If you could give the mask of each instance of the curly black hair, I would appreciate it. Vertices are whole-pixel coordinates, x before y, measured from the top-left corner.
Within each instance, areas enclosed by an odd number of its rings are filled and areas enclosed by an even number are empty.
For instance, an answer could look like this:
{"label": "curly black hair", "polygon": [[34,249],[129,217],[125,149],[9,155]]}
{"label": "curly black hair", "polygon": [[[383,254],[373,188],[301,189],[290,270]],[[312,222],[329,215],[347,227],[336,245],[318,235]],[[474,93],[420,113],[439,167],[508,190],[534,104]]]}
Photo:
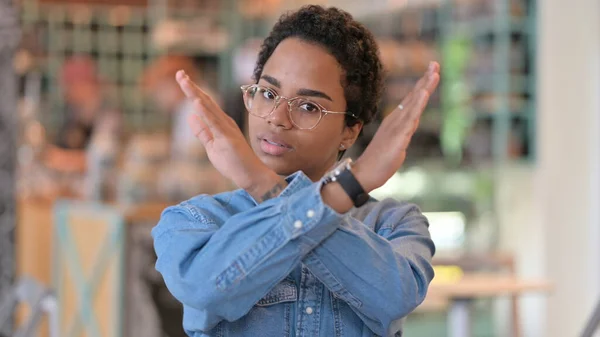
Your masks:
{"label": "curly black hair", "polygon": [[[278,45],[286,38],[295,37],[310,43],[314,43],[323,47],[336,59],[343,69],[341,83],[343,87],[347,105],[346,110],[358,116],[359,120],[366,124],[373,120],[378,109],[378,105],[383,89],[383,68],[379,55],[379,51],[374,37],[363,25],[353,19],[349,13],[334,7],[326,8],[316,5],[308,5],[296,11],[282,15],[262,44],[254,71],[253,77],[256,82],[260,79],[264,66]],[[351,127],[358,121],[350,116],[346,116],[346,124]]]}

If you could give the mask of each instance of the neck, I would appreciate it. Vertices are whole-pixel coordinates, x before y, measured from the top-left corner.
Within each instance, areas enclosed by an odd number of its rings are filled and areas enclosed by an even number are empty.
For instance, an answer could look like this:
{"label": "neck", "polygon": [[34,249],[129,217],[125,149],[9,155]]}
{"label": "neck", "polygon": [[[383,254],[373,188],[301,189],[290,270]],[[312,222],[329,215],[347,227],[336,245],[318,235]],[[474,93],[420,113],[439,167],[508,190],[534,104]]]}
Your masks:
{"label": "neck", "polygon": [[338,161],[337,161],[335,157],[334,159],[329,161],[327,166],[326,164],[322,169],[321,169],[312,173],[305,172],[305,173],[309,178],[310,180],[314,182],[318,181],[328,172],[333,169]]}

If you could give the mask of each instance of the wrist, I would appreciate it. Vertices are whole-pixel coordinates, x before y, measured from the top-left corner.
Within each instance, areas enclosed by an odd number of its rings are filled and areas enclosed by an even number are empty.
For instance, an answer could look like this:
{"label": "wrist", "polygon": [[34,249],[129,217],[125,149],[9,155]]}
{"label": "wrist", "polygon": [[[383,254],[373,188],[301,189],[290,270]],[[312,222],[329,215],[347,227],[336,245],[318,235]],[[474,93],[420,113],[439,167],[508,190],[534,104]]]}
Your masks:
{"label": "wrist", "polygon": [[259,203],[278,196],[287,185],[285,180],[270,169],[266,169],[263,171],[252,175],[252,180],[248,186],[244,188],[255,200]]}
{"label": "wrist", "polygon": [[368,191],[363,185],[369,186],[367,182],[370,177],[365,173],[369,172],[359,163],[358,168],[355,161],[353,165],[351,158],[340,161],[325,177],[325,185],[321,191],[323,201],[333,209],[339,213],[344,213],[354,207],[359,207],[368,202],[369,198]]}
{"label": "wrist", "polygon": [[349,211],[353,207],[353,203],[349,196],[345,192],[338,182],[332,182],[325,185],[321,190],[321,195],[323,202],[338,213],[343,214]]}
{"label": "wrist", "polygon": [[364,162],[357,160],[352,166],[351,170],[355,178],[359,183],[365,192],[365,193],[369,193],[377,187],[371,181],[372,175],[369,170],[364,164]]}

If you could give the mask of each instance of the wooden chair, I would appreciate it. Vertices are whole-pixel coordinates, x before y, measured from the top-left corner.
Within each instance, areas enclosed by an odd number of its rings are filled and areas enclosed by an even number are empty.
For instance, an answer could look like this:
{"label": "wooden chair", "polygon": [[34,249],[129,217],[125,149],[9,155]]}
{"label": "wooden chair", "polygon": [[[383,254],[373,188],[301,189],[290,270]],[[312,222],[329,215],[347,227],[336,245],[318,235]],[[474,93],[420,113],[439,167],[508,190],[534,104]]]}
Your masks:
{"label": "wooden chair", "polygon": [[88,336],[93,337],[118,337],[122,336],[123,312],[123,283],[125,223],[122,213],[113,207],[100,204],[71,201],[58,201],[54,209],[54,283],[58,293],[60,337]]}
{"label": "wooden chair", "polygon": [[49,323],[49,337],[58,337],[57,302],[53,291],[32,278],[24,277],[19,280],[6,294],[2,294],[0,304],[0,331],[2,331],[2,327],[10,323],[15,312],[19,305],[26,305],[29,315],[21,317],[21,322],[15,330],[11,337],[31,337],[35,336],[41,322],[43,315],[47,315]]}

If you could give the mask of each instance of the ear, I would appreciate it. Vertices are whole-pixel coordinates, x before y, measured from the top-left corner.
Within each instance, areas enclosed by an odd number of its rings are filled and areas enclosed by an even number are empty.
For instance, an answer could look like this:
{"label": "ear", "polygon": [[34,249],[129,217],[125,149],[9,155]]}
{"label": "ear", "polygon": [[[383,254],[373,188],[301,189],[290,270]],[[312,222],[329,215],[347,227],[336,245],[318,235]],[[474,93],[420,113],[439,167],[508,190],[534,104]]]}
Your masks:
{"label": "ear", "polygon": [[342,137],[341,144],[339,145],[344,145],[345,149],[349,149],[355,142],[361,131],[363,126],[363,122],[359,122],[351,126],[344,126],[344,129],[342,133]]}

